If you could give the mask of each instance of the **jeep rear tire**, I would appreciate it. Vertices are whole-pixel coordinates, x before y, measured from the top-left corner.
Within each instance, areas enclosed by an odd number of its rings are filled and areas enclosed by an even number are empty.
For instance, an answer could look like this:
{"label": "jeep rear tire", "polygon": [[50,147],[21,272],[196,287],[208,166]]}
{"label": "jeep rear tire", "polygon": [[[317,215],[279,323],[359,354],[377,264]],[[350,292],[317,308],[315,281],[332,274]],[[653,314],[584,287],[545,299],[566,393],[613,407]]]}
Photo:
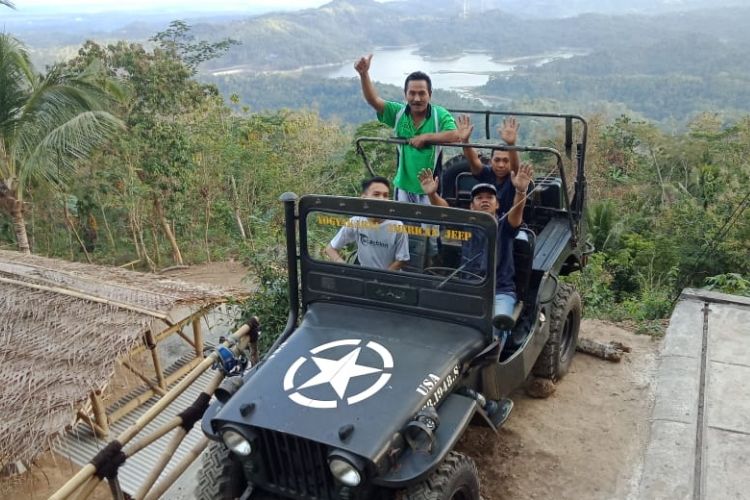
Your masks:
{"label": "jeep rear tire", "polygon": [[534,375],[554,381],[558,381],[567,373],[575,354],[581,319],[582,308],[580,296],[572,284],[561,283],[551,305],[549,322],[550,336],[538,358],[533,370]]}
{"label": "jeep rear tire", "polygon": [[432,472],[426,480],[405,490],[401,498],[405,500],[479,500],[479,481],[477,468],[473,460],[465,455],[454,451],[449,453],[436,470]]}
{"label": "jeep rear tire", "polygon": [[232,500],[240,497],[246,488],[242,466],[223,443],[211,441],[202,456],[202,466],[198,474],[195,496],[196,500]]}

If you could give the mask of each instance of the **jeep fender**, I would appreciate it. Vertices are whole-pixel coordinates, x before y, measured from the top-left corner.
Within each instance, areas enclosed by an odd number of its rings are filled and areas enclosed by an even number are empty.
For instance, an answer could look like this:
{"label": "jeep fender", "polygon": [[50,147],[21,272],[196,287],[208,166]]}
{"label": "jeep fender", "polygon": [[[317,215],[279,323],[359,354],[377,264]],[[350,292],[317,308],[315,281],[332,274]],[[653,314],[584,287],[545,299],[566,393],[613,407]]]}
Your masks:
{"label": "jeep fender", "polygon": [[407,447],[387,473],[373,479],[373,483],[389,488],[401,488],[409,486],[422,480],[438,466],[455,445],[472,419],[477,409],[477,404],[474,399],[454,393],[446,397],[438,409],[440,424],[434,432],[435,440],[434,447],[431,453],[416,452]]}

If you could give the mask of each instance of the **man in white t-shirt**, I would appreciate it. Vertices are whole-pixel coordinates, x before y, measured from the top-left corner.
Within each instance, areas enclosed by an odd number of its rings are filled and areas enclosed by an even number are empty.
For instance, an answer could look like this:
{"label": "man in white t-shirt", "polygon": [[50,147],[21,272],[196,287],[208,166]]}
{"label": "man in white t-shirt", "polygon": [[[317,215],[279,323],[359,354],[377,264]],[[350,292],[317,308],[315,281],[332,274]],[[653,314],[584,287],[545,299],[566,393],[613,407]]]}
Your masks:
{"label": "man in white t-shirt", "polygon": [[[400,270],[410,260],[408,240],[408,236],[401,221],[380,219],[356,216],[349,219],[346,225],[342,227],[326,248],[325,252],[332,261],[339,262],[344,262],[339,250],[351,244],[356,244],[359,264],[365,267],[393,270]],[[362,197],[367,198],[388,200],[390,193],[390,182],[384,177],[373,177],[362,182]]]}

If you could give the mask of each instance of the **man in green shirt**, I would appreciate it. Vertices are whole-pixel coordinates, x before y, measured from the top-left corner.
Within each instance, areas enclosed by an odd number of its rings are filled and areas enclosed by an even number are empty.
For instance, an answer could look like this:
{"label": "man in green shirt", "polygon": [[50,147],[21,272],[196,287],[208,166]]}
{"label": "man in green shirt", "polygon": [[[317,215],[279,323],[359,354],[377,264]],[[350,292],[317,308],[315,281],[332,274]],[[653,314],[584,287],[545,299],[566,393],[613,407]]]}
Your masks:
{"label": "man in green shirt", "polygon": [[398,147],[398,163],[396,176],[394,180],[395,190],[394,196],[395,200],[424,204],[431,204],[423,191],[417,174],[425,168],[435,171],[439,161],[440,147],[433,144],[437,142],[461,142],[454,118],[445,108],[431,104],[432,87],[430,77],[422,72],[414,72],[407,76],[404,87],[406,104],[383,100],[377,93],[369,74],[369,70],[372,58],[371,54],[359,59],[353,66],[360,76],[363,95],[368,104],[376,111],[378,120],[394,128],[394,135],[409,141],[407,145]]}

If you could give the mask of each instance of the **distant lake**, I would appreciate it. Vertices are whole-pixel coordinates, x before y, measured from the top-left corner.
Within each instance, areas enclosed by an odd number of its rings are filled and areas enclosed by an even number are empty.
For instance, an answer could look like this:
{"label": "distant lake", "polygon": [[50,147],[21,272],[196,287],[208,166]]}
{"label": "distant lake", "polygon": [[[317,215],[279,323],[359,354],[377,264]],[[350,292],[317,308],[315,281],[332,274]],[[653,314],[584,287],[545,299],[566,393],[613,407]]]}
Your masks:
{"label": "distant lake", "polygon": [[[517,65],[542,65],[554,60],[572,57],[582,52],[567,51],[551,54],[543,54],[510,60],[503,62],[493,61],[490,54],[479,52],[464,52],[460,57],[449,59],[426,59],[418,53],[418,46],[396,48],[383,48],[374,50],[370,73],[372,80],[402,87],[406,76],[413,71],[420,70],[430,75],[434,88],[449,90],[464,90],[470,87],[485,86],[491,74],[513,72]],[[354,61],[323,70],[322,75],[331,78],[355,78],[357,74],[353,67]]]}
{"label": "distant lake", "polygon": [[[460,57],[452,59],[426,59],[417,53],[418,47],[405,47],[393,49],[376,49],[373,56],[370,73],[372,79],[378,82],[395,85],[399,87],[403,86],[404,80],[409,73],[419,70],[430,75],[434,88],[456,90],[471,87],[481,86],[487,83],[491,73],[508,72],[514,70],[514,65],[499,63],[491,60],[491,56],[485,53],[464,53]],[[328,78],[349,78],[358,77],[352,62],[322,72]]]}
{"label": "distant lake", "polygon": [[[562,49],[558,52],[533,55],[507,60],[503,62],[493,61],[489,54],[482,52],[465,52],[455,58],[426,58],[418,54],[418,46],[391,48],[378,48],[374,50],[370,73],[374,81],[402,87],[406,76],[413,71],[420,70],[429,74],[435,88],[458,91],[460,94],[471,97],[471,88],[483,86],[488,82],[490,75],[501,73],[511,74],[519,66],[539,66],[554,60],[568,58],[587,53],[573,49]],[[213,76],[262,73],[268,75],[277,74],[291,74],[308,72],[328,78],[358,78],[354,67],[355,59],[349,62],[306,66],[290,70],[274,70],[257,72],[245,65],[220,68],[212,71]]]}

